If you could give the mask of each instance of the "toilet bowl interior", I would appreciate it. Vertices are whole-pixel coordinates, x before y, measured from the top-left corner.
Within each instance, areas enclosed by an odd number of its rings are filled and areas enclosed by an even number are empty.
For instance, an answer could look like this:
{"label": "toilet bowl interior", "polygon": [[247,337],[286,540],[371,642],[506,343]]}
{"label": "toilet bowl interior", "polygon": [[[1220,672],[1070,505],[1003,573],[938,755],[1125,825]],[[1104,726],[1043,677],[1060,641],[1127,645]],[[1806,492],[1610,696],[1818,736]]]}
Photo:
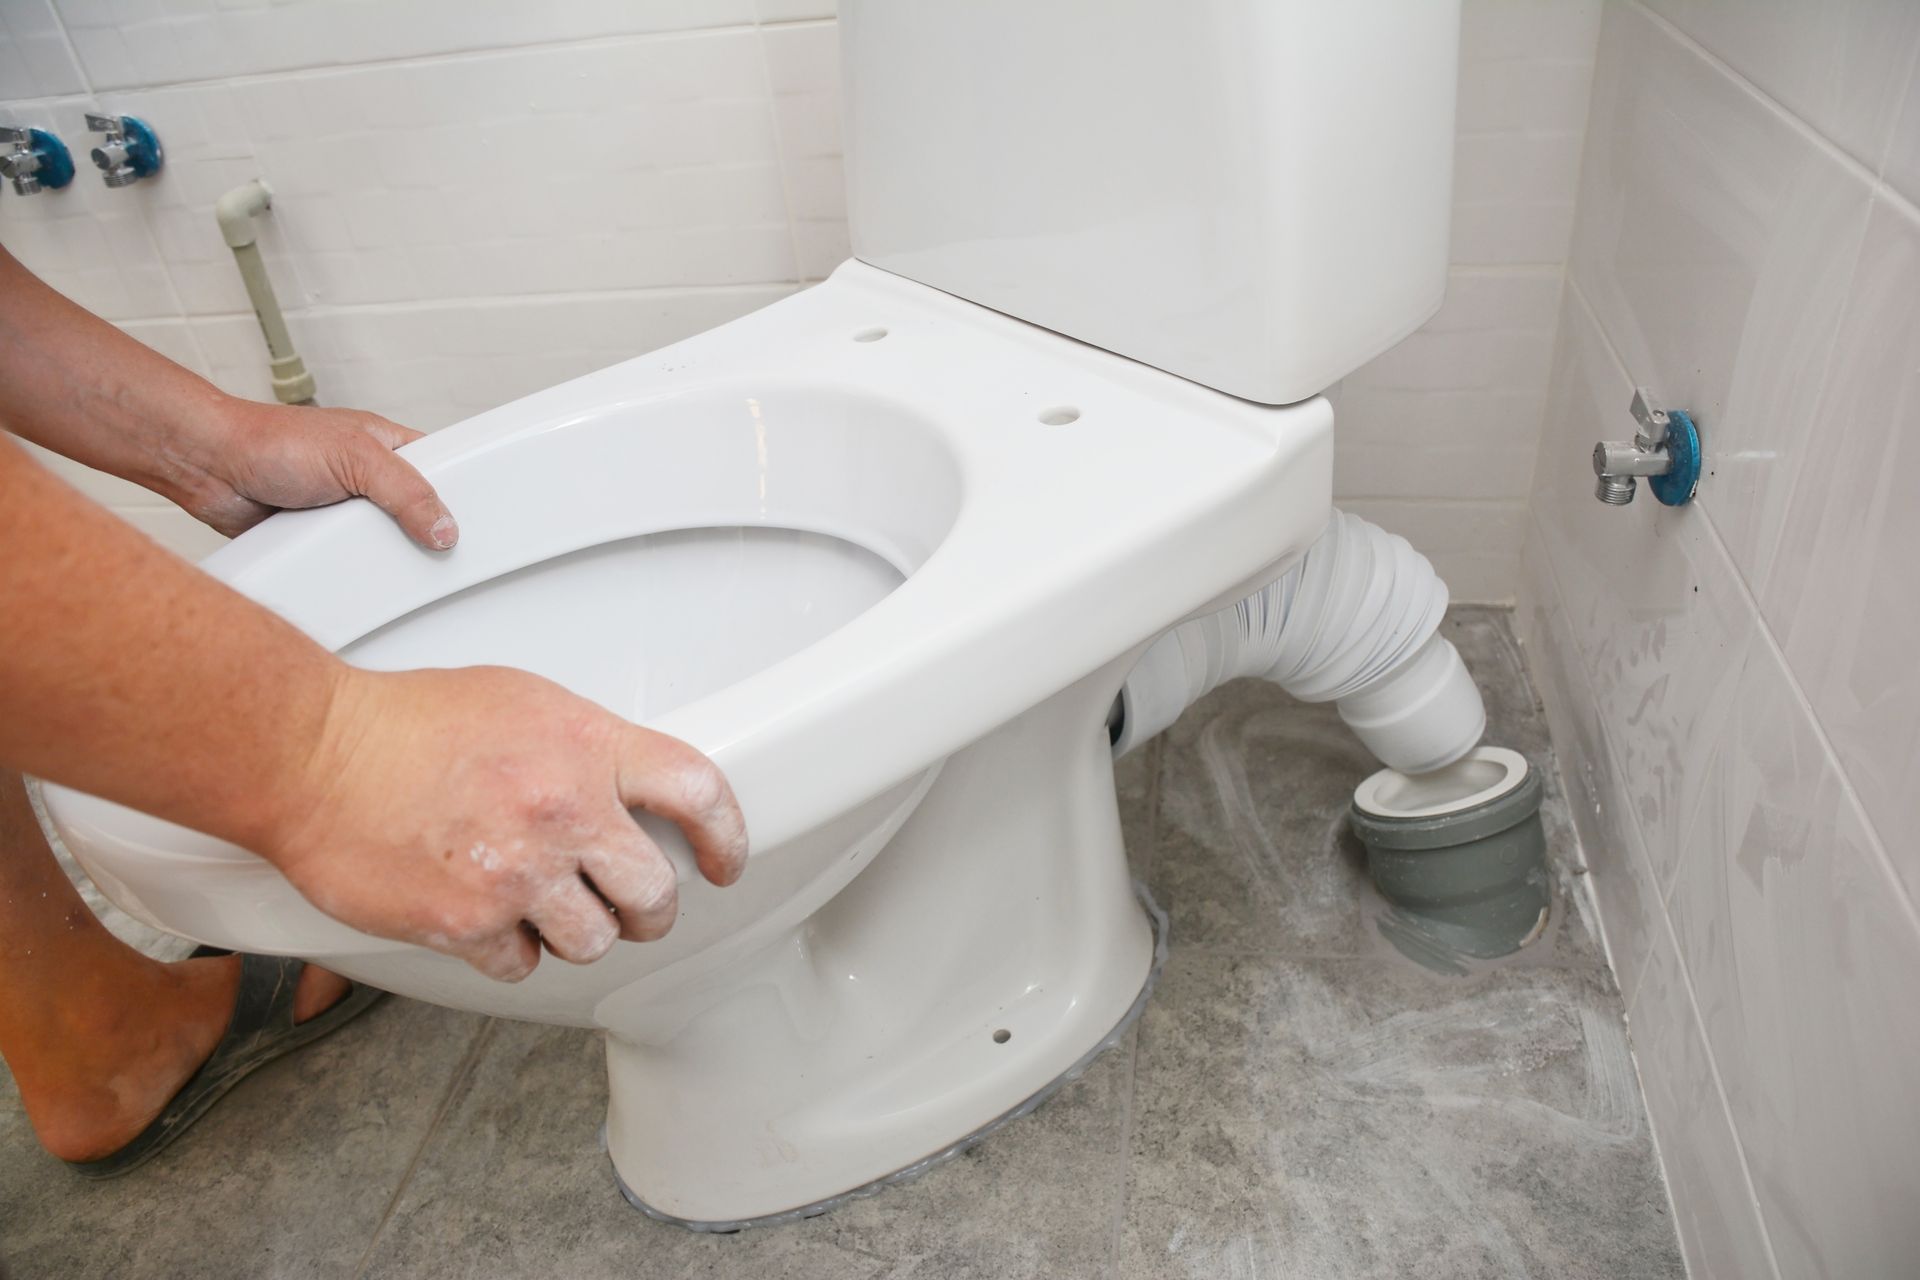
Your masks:
{"label": "toilet bowl interior", "polygon": [[379,670],[494,664],[534,671],[632,720],[654,718],[758,671],[816,642],[880,601],[905,579],[901,571],[870,550],[825,534],[765,527],[734,527],[677,531],[625,539],[576,551],[491,579],[416,609],[342,649],[342,656],[359,666]]}

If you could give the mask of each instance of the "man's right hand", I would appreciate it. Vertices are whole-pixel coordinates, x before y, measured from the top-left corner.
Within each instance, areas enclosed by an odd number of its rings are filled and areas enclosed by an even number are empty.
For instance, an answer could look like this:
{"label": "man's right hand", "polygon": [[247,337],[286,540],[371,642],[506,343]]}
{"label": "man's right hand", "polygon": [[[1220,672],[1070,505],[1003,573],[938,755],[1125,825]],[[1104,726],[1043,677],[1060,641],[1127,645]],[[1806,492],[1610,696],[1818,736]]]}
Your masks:
{"label": "man's right hand", "polygon": [[519,981],[535,969],[542,945],[564,960],[586,964],[604,955],[618,938],[650,941],[668,932],[678,912],[675,868],[628,812],[636,807],[672,820],[684,830],[707,880],[730,885],[744,870],[748,842],[740,810],[722,773],[704,755],[677,739],[640,728],[542,678],[503,667],[383,673],[344,669],[307,775],[259,851],[324,912],[362,931],[446,952],[503,981]]}

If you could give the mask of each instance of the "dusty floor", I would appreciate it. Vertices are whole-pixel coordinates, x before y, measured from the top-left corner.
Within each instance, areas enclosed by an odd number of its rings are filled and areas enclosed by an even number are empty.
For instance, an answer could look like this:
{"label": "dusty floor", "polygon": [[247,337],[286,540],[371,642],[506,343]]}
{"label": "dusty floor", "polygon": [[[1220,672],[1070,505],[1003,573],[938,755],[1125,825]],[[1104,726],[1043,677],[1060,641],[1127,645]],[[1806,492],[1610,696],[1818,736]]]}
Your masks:
{"label": "dusty floor", "polygon": [[[0,1073],[0,1265],[11,1280],[45,1277],[753,1277],[759,1280],[880,1277],[1679,1276],[1683,1273],[1628,1051],[1621,1004],[1578,885],[1573,838],[1556,778],[1545,810],[1556,864],[1554,918],[1545,938],[1513,960],[1457,977],[1406,961],[1382,939],[1360,852],[1342,821],[1351,790],[1373,765],[1327,707],[1297,706],[1273,688],[1245,681],[1218,691],[1121,768],[1122,800],[1135,865],[1172,916],[1172,961],[1136,1032],[1051,1103],[920,1181],[803,1224],[724,1237],[696,1236],[643,1219],[617,1195],[595,1137],[604,1107],[603,1058],[590,1034],[486,1019],[395,999],[329,1040],[254,1076],[155,1165],[118,1183],[85,1184],[36,1149],[8,1080]],[[1548,742],[1502,612],[1462,608],[1446,624],[1490,699],[1491,739],[1548,761]]]}

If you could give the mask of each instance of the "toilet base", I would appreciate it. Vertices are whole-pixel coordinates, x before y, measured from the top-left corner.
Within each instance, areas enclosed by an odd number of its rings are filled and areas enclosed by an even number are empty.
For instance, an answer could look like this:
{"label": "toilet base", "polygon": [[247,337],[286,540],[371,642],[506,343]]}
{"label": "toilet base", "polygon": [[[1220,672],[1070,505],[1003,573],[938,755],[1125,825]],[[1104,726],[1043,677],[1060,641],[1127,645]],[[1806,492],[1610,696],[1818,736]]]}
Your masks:
{"label": "toilet base", "polygon": [[747,1222],[811,1210],[966,1142],[1076,1069],[1138,1002],[1154,962],[1155,932],[1134,890],[1123,841],[1104,715],[1120,682],[1129,653],[946,759],[918,805],[864,869],[817,911],[721,964],[688,965],[678,986],[626,1004],[603,1001],[609,1076],[607,1151],[633,1196],[664,1217],[689,1222]]}
{"label": "toilet base", "polygon": [[[1169,919],[1144,884],[1136,880],[1133,887],[1154,928],[1153,961],[1138,995],[1114,1028],[1069,1068],[1018,1105],[943,1148],[911,1164],[861,1186],[790,1210],[747,1219],[731,1220],[694,1220],[676,1216],[649,1205],[629,1188],[609,1159],[609,1168],[618,1190],[629,1204],[651,1219],[701,1234],[730,1234],[751,1228],[775,1226],[820,1216],[851,1202],[872,1197],[889,1188],[911,1182],[984,1141],[1010,1122],[1032,1113],[1068,1085],[1082,1076],[1098,1058],[1117,1045],[1142,1015],[1160,977],[1168,956]],[[603,1149],[606,1144],[606,1130],[600,1131]]]}

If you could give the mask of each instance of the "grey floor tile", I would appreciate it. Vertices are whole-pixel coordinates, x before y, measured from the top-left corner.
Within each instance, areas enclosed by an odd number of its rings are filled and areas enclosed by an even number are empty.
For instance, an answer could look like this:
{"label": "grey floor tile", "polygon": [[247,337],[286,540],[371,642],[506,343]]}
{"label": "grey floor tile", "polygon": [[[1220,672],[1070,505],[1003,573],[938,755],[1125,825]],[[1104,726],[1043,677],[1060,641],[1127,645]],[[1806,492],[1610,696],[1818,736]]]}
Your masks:
{"label": "grey floor tile", "polygon": [[698,1235],[647,1219],[620,1198],[597,1137],[605,1109],[605,1068],[599,1040],[576,1030],[500,1022],[427,1150],[374,1251],[367,1275],[379,1277],[666,1277],[925,1278],[1101,1277],[1111,1274],[1112,1235],[1122,1182],[1125,1113],[1132,1061],[1132,1042],[1122,1044],[1040,1110],[1007,1126],[981,1146],[919,1179],[813,1220],[726,1236]]}
{"label": "grey floor tile", "polygon": [[1339,721],[1331,705],[1299,704],[1270,682],[1241,679],[1215,691],[1184,715],[1163,746],[1151,887],[1171,916],[1173,944],[1268,949],[1297,954],[1361,954],[1369,951],[1364,853],[1347,828],[1345,816],[1353,788],[1377,765]]}
{"label": "grey floor tile", "polygon": [[1652,1277],[1683,1276],[1614,992],[1593,970],[1511,969],[1454,980],[1379,961],[1302,961],[1190,951],[1176,954],[1160,996],[1148,1010],[1139,1040],[1131,1172],[1118,1273],[1125,1277],[1458,1276]]}
{"label": "grey floor tile", "polygon": [[[13,1280],[53,1277],[178,1278],[348,1277],[353,1273],[483,1024],[482,1018],[391,998],[337,1033],[262,1069],[244,1082],[154,1163],[121,1179],[98,1183],[81,1180],[36,1147],[24,1114],[0,1101],[0,1268]],[[15,1099],[10,1079],[0,1074],[0,1096]]]}
{"label": "grey floor tile", "polygon": [[1511,625],[1511,611],[1475,606],[1450,608],[1441,632],[1454,644],[1482,692],[1488,715],[1487,741],[1519,751],[1537,761],[1551,757],[1551,747],[1544,712],[1531,685]]}

